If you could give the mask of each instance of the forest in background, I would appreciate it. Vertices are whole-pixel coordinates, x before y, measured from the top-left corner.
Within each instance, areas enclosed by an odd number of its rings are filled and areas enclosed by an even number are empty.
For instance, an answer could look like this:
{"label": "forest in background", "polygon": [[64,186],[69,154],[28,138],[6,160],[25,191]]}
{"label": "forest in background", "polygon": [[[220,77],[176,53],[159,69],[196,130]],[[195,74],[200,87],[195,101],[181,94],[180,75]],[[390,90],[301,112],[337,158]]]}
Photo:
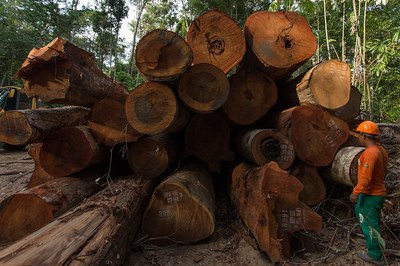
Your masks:
{"label": "forest in background", "polygon": [[[362,109],[366,114],[371,114],[376,121],[398,122],[400,113],[400,0],[251,0],[247,1],[235,0],[94,0],[95,5],[91,7],[81,6],[78,0],[0,0],[0,85],[22,85],[21,81],[12,78],[32,48],[42,46],[59,36],[94,54],[99,67],[106,73],[122,83],[132,90],[143,81],[134,64],[134,46],[146,32],[158,28],[165,28],[178,33],[184,37],[191,22],[204,11],[216,8],[228,14],[242,27],[250,14],[256,11],[265,10],[275,11],[280,10],[294,11],[304,15],[309,22],[318,41],[318,49],[315,55],[293,75],[298,75],[316,63],[329,59],[337,59],[345,61],[352,67],[352,82],[363,94]],[[120,34],[122,22],[128,16],[128,2],[135,7],[135,17],[130,23],[133,37],[133,43],[126,43]]]}

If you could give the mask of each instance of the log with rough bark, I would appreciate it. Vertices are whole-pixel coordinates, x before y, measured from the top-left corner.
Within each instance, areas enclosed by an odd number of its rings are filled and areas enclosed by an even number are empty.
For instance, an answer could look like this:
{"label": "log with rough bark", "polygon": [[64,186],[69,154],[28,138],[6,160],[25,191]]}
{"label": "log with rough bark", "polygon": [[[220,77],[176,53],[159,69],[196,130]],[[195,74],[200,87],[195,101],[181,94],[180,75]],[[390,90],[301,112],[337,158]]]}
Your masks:
{"label": "log with rough bark", "polygon": [[214,172],[220,172],[220,167],[219,163],[222,161],[233,161],[233,154],[230,149],[230,129],[228,124],[222,117],[215,113],[211,113],[209,114],[201,114],[194,117],[189,124],[186,130],[186,138],[185,155],[193,155],[207,163],[210,170]]}
{"label": "log with rough bark", "polygon": [[90,179],[88,178],[84,179],[69,177],[57,178],[35,187],[22,191],[11,196],[4,200],[0,205],[0,243],[9,242],[17,240],[41,228],[49,223],[56,217],[62,214],[71,207],[99,190],[99,186],[94,182],[94,178]]}
{"label": "log with rough bark", "polygon": [[311,206],[316,205],[326,198],[326,188],[324,183],[316,168],[311,166],[309,166],[303,163],[299,162],[294,166],[291,169],[290,173],[296,177],[303,185],[304,189],[300,192],[299,199],[306,204]]}
{"label": "log with rough bark", "polygon": [[87,200],[41,229],[0,251],[0,264],[5,265],[97,265],[105,264],[112,265],[119,265],[123,264],[128,247],[127,243],[137,231],[139,227],[142,213],[154,188],[153,180],[144,181],[137,178],[130,179],[119,179],[113,182],[112,191],[107,187]]}
{"label": "log with rough bark", "polygon": [[15,75],[24,79],[24,85],[23,92],[32,97],[37,96],[45,102],[86,106],[89,107],[99,100],[108,97],[119,94],[127,94],[126,89],[121,85],[103,73],[97,66],[93,55],[83,50],[69,42],[58,37],[42,48],[34,48],[29,54],[22,66]]}
{"label": "log with rough bark", "polygon": [[39,158],[42,145],[42,143],[37,143],[29,145],[29,147],[28,154],[31,156],[34,162],[34,170],[27,186],[28,189],[39,185],[47,182],[53,179],[54,179],[54,177],[47,173],[43,168],[40,163],[40,158]]}
{"label": "log with rough bark", "polygon": [[295,152],[292,144],[289,139],[277,130],[275,129],[255,129],[251,130],[247,130],[239,133],[236,138],[235,142],[238,152],[248,160],[257,165],[260,166],[271,161],[275,161],[283,169],[288,169],[293,164],[295,157]]}
{"label": "log with rough bark", "polygon": [[225,102],[228,97],[230,90],[229,82],[224,73],[217,67],[213,65],[205,63],[201,63],[193,66],[186,72],[183,75],[180,79],[178,90],[178,94],[181,100],[193,111],[199,113],[206,113],[214,111],[221,107]]}
{"label": "log with rough bark", "polygon": [[193,62],[194,64],[203,63],[207,63],[215,65],[225,73],[227,73],[240,62],[246,50],[246,47],[244,35],[241,29],[231,17],[217,10],[212,10],[204,13],[193,21],[188,30],[186,39],[193,51],[194,57]]}
{"label": "log with rough bark", "polygon": [[155,29],[141,38],[136,47],[135,58],[136,65],[138,69],[147,80],[152,81],[171,81],[177,78],[189,68],[193,60],[193,54],[191,48],[182,37],[175,33],[164,29]]}
{"label": "log with rough bark", "polygon": [[128,160],[133,172],[140,176],[147,178],[153,178],[157,177],[167,170],[170,165],[176,160],[179,150],[179,141],[177,137],[171,134],[160,134],[142,138],[135,142],[129,144],[128,151]]}
{"label": "log with rough bark", "polygon": [[107,152],[105,148],[97,143],[87,127],[81,126],[72,127],[64,128],[51,134],[43,143],[40,153],[40,163],[46,172],[55,177],[64,177],[80,171],[90,166],[104,161],[107,157]]}
{"label": "log with rough bark", "polygon": [[231,89],[231,91],[227,100],[222,109],[232,123],[240,125],[248,125],[252,124],[265,115],[272,106],[276,103],[277,97],[277,88],[273,80],[259,72],[250,72],[242,70],[229,78]]}
{"label": "log with rough bark", "polygon": [[333,160],[336,153],[340,146],[346,142],[349,132],[349,127],[344,121],[336,117],[319,107],[311,106],[301,106],[294,109],[291,115],[291,124],[290,128],[291,134],[291,140],[294,146],[297,156],[306,163],[312,166],[321,167],[329,165]]}
{"label": "log with rough bark", "polygon": [[32,143],[41,142],[51,133],[63,127],[86,125],[89,118],[90,109],[83,107],[75,107],[72,106],[68,107],[64,107],[44,109],[14,110],[6,111],[0,118],[0,141],[14,145],[24,145]]}
{"label": "log with rough bark", "polygon": [[264,11],[254,13],[247,18],[245,25],[245,36],[248,47],[243,64],[244,67],[250,69],[256,68],[265,72],[274,80],[278,80],[289,76],[295,70],[310,58],[315,53],[317,46],[317,41],[309,25],[304,17],[297,13],[285,11],[274,12]]}
{"label": "log with rough bark", "polygon": [[140,85],[131,92],[125,102],[125,110],[127,119],[130,125],[137,131],[143,134],[153,135],[168,132],[176,132],[184,129],[185,125],[190,120],[190,116],[182,104],[180,104],[171,88],[163,84],[155,82],[150,82]]}
{"label": "log with rough bark", "polygon": [[125,94],[112,97],[101,100],[95,104],[92,108],[91,114],[88,125],[95,138],[100,144],[104,144],[108,146],[112,146],[116,144],[137,141],[142,135],[132,128],[128,122],[125,111],[125,101],[127,97]]}
{"label": "log with rough bark", "polygon": [[185,166],[177,172],[167,178],[157,187],[143,216],[142,226],[143,232],[152,242],[160,245],[193,242],[197,242],[208,237],[214,232],[215,224],[214,210],[215,208],[215,201],[213,184],[211,174],[202,166],[198,164],[194,164]]}

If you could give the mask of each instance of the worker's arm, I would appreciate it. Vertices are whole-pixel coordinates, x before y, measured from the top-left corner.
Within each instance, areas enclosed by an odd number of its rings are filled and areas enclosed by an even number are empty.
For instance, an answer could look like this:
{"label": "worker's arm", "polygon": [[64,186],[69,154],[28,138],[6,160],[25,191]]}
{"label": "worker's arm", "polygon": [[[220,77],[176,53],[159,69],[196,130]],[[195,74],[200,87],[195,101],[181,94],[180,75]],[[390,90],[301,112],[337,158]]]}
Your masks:
{"label": "worker's arm", "polygon": [[358,195],[361,193],[365,192],[368,187],[368,186],[371,181],[373,172],[376,164],[378,160],[378,153],[374,150],[369,150],[367,149],[364,153],[362,157],[362,160],[360,160],[361,165],[358,169],[358,182],[356,186],[355,186],[353,190],[353,194]]}

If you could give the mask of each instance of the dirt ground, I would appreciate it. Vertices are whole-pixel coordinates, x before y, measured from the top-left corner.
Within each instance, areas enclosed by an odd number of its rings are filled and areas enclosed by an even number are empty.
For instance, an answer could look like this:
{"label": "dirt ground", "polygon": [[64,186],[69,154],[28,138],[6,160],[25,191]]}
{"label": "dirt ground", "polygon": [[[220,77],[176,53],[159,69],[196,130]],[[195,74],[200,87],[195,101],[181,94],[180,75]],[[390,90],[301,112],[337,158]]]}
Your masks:
{"label": "dirt ground", "polygon": [[[234,212],[226,193],[222,187],[217,187],[216,231],[210,238],[195,244],[181,245],[166,247],[157,247],[139,237],[133,242],[131,252],[126,260],[125,265],[243,265],[272,265],[266,254],[259,250],[256,242]],[[292,257],[285,262],[286,265],[369,265],[358,258],[356,253],[364,248],[356,243],[356,239],[361,238],[361,231],[356,222],[352,207],[347,200],[347,195],[351,192],[351,188],[333,184],[328,188],[329,194],[326,200],[314,208],[324,219],[323,231],[318,234],[307,232],[301,232],[294,235],[292,239]],[[6,152],[0,148],[0,201],[24,188],[27,184],[33,169],[33,161],[25,150],[17,152]],[[400,241],[396,240],[400,237],[400,227],[393,230],[385,223],[383,227],[383,236],[387,243],[387,248],[394,249],[400,249]],[[398,222],[397,216],[390,218],[392,214],[398,213],[398,202],[388,198],[396,204],[387,206],[385,210],[386,214],[384,221]],[[400,265],[400,257],[387,256],[388,265]]]}

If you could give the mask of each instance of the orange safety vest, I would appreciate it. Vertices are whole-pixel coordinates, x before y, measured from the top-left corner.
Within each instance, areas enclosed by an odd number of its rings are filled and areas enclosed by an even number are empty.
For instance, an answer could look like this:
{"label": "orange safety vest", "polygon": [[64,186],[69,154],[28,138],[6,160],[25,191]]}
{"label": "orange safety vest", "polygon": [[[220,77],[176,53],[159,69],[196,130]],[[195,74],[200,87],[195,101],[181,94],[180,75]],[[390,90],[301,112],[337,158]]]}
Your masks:
{"label": "orange safety vest", "polygon": [[361,155],[358,161],[358,181],[357,185],[353,188],[353,193],[358,195],[361,193],[376,196],[383,196],[387,194],[387,191],[384,183],[384,179],[386,174],[388,158],[388,155],[385,149],[381,146],[374,145],[367,148]]}

